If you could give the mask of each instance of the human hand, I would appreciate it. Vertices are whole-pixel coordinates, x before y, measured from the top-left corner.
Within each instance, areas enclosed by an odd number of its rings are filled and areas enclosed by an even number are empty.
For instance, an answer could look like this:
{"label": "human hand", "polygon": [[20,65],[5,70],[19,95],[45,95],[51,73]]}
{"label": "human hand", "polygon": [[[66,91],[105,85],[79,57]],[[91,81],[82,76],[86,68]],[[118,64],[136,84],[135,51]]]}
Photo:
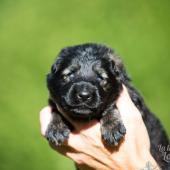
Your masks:
{"label": "human hand", "polygon": [[[122,140],[119,146],[115,147],[106,147],[103,143],[101,137],[100,128],[100,124],[97,120],[93,120],[88,123],[84,124],[76,122],[71,122],[75,128],[74,132],[70,133],[68,141],[61,146],[57,146],[51,145],[55,150],[68,157],[75,161],[79,167],[79,169],[85,170],[89,169],[108,170],[114,169],[119,170],[125,170],[129,169],[134,170],[145,168],[147,162],[149,162],[155,167],[157,166],[155,161],[152,157],[150,153],[150,143],[148,135],[146,128],[144,124],[140,113],[131,100],[128,93],[126,88],[124,86],[123,90],[118,99],[116,104],[118,109],[120,113],[124,124],[126,128],[126,134],[124,140]],[[45,107],[40,113],[41,132],[43,136],[52,117],[50,107]]]}

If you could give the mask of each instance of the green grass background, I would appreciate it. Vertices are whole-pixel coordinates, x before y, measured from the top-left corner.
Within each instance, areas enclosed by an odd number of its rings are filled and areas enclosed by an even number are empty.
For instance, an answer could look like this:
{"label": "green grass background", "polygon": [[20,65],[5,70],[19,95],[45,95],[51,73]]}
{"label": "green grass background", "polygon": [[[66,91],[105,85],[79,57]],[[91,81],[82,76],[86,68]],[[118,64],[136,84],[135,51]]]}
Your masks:
{"label": "green grass background", "polygon": [[17,170],[21,169],[28,170],[48,170],[73,170],[74,166],[72,162],[51,150],[45,140],[41,137],[39,127],[39,112],[41,108],[47,104],[48,93],[46,87],[46,75],[56,55],[60,49],[66,46],[87,42],[98,42],[107,44],[114,48],[121,55],[128,70],[136,86],[144,96],[146,102],[161,120],[170,136],[170,104],[169,100],[170,92],[170,28],[170,0],[118,0],[69,0],[53,0],[49,1],[37,0],[0,0],[0,170]]}

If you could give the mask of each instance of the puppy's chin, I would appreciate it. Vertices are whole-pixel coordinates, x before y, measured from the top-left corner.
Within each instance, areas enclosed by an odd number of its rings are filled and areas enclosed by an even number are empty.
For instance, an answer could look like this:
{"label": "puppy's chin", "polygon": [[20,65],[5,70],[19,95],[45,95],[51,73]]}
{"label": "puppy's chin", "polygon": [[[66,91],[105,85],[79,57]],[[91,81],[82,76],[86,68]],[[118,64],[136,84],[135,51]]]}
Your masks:
{"label": "puppy's chin", "polygon": [[82,109],[78,108],[74,108],[76,109],[72,109],[70,114],[71,114],[72,117],[86,118],[93,116],[95,114],[89,109],[84,109],[80,108]]}
{"label": "puppy's chin", "polygon": [[57,108],[60,112],[61,113],[62,113],[64,117],[68,118],[70,117],[74,118],[78,118],[82,119],[81,118],[86,120],[87,119],[94,117],[96,117],[96,112],[97,114],[96,110],[95,112],[87,108],[77,108],[66,110],[61,107],[58,105],[57,104]]}

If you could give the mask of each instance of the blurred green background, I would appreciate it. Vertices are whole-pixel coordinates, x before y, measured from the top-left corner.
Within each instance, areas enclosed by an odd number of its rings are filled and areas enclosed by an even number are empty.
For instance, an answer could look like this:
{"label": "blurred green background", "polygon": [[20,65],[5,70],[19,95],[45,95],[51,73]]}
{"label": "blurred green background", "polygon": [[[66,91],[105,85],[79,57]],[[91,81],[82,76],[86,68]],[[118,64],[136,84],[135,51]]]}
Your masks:
{"label": "blurred green background", "polygon": [[127,1],[123,0],[88,0],[84,1],[80,0],[53,0],[49,1],[37,0],[0,0],[0,170],[17,170],[21,169],[28,170],[49,170],[73,170],[74,166],[72,162],[51,150],[45,140],[41,137],[39,127],[39,112],[41,108],[47,104],[48,93],[46,87],[46,75],[56,55],[60,49],[66,46],[87,42],[98,42],[107,44],[114,48],[122,57],[135,85],[140,91],[144,97],[146,102],[161,120],[170,136],[170,104],[169,100],[170,92],[170,68],[169,64],[170,60],[170,9],[170,0],[131,0]]}

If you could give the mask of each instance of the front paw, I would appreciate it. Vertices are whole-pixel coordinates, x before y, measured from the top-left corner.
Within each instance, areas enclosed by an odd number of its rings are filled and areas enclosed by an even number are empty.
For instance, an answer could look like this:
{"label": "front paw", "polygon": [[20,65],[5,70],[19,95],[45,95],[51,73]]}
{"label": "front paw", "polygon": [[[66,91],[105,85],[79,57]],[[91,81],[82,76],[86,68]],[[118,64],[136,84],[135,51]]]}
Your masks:
{"label": "front paw", "polygon": [[126,130],[124,125],[122,125],[124,124],[120,122],[115,125],[114,122],[112,125],[111,123],[103,125],[102,127],[101,125],[101,129],[102,137],[107,144],[112,145],[116,145],[114,146],[118,145],[119,141],[123,138],[126,133]]}
{"label": "front paw", "polygon": [[54,124],[51,123],[48,127],[48,128],[45,135],[47,139],[50,143],[52,143],[58,146],[59,145],[61,145],[64,141],[68,139],[70,132],[70,131],[67,126],[59,127],[58,127]]}

